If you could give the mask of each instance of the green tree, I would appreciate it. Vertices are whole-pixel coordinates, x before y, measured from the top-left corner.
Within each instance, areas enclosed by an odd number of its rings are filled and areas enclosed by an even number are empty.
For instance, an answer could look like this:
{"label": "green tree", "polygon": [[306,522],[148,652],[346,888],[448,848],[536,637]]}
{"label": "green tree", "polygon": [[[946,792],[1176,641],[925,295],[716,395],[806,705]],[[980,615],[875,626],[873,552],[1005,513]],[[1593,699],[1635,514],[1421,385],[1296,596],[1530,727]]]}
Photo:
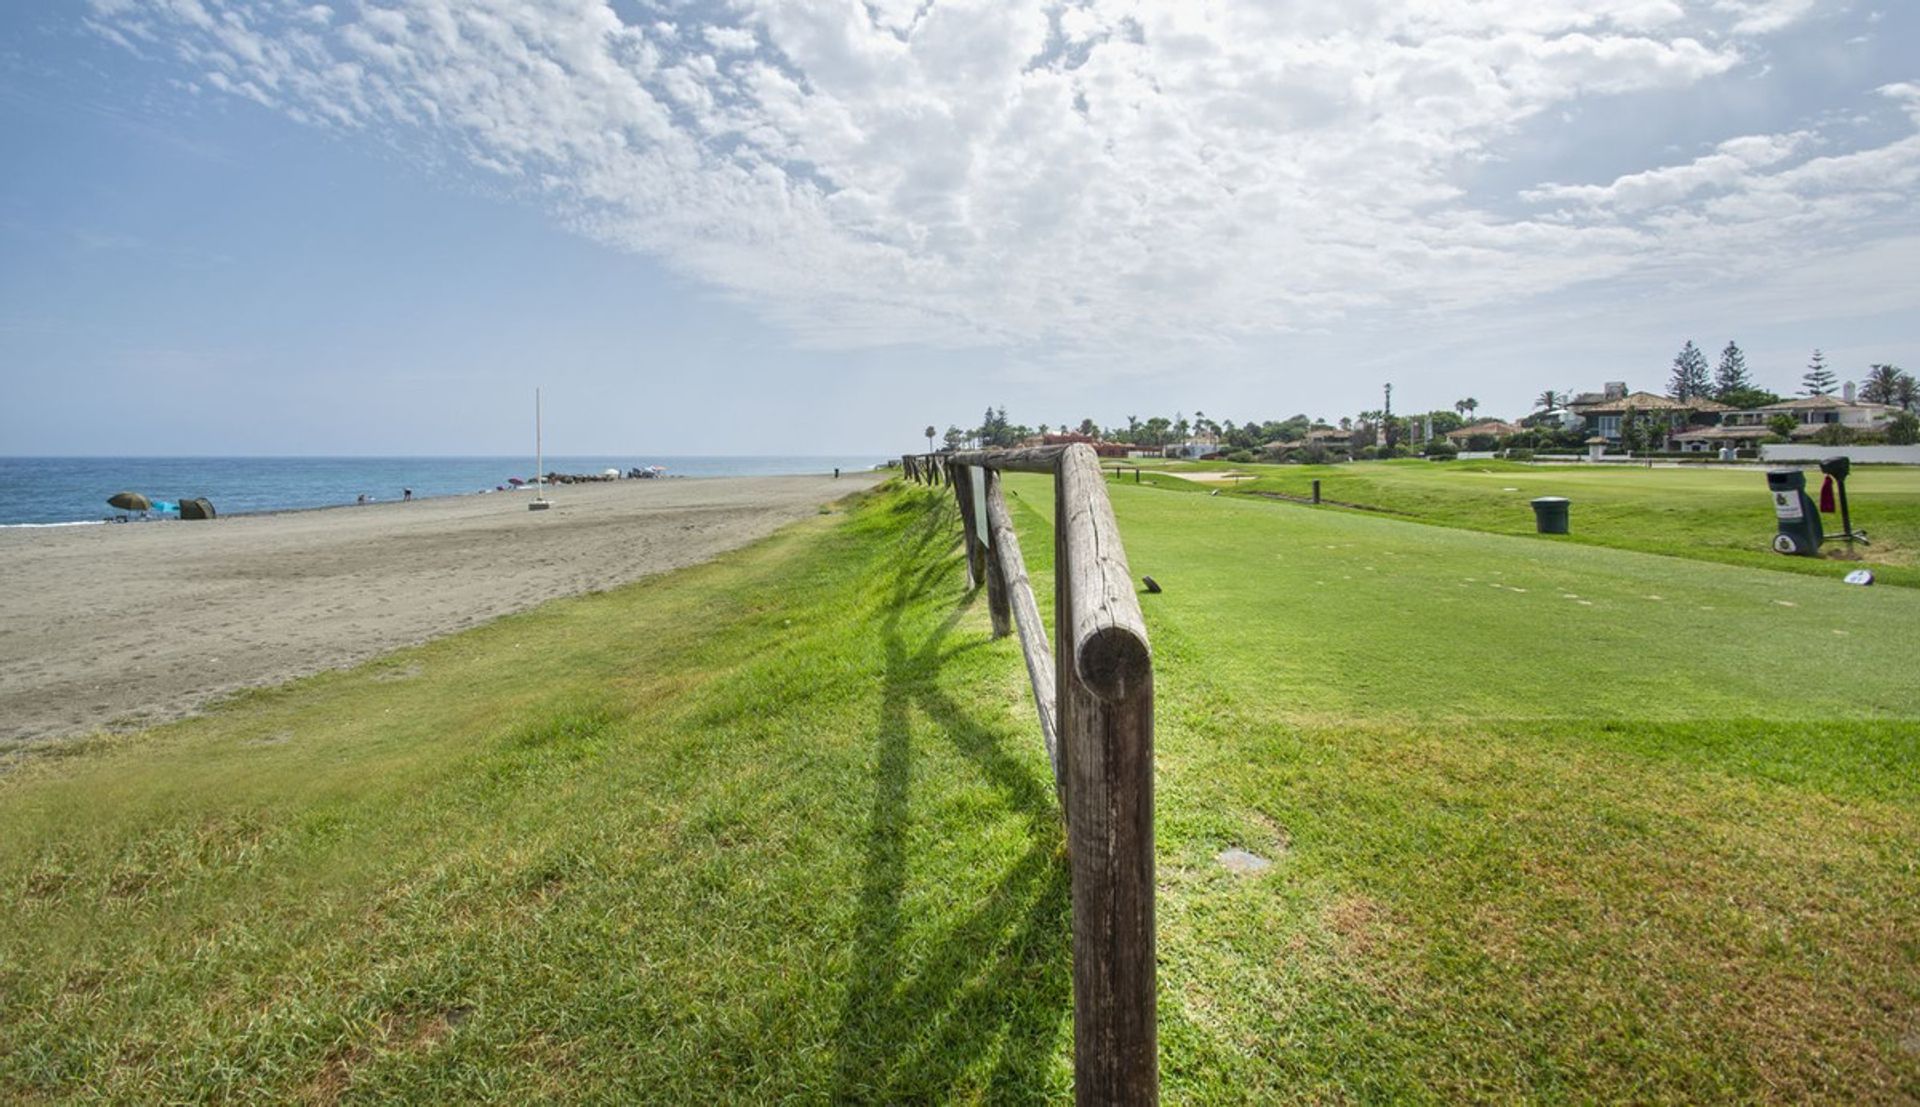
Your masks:
{"label": "green tree", "polygon": [[1836,422],[1823,424],[1815,434],[1814,439],[1816,443],[1826,446],[1846,445],[1852,442],[1854,437],[1853,430],[1844,424]]}
{"label": "green tree", "polygon": [[944,444],[948,450],[957,450],[963,445],[968,434],[956,425],[950,425],[944,435]]}
{"label": "green tree", "polygon": [[1311,428],[1313,421],[1304,414],[1297,414],[1269,429],[1274,440],[1289,441],[1301,439]]}
{"label": "green tree", "polygon": [[1668,394],[1680,402],[1706,396],[1711,386],[1708,364],[1704,356],[1691,340],[1687,340],[1673,361]]}
{"label": "green tree", "polygon": [[1565,406],[1567,400],[1565,394],[1551,389],[1546,389],[1534,401],[1535,407],[1545,410],[1551,410]]}
{"label": "green tree", "polygon": [[1016,445],[1027,432],[1027,428],[1015,426],[1009,422],[1006,407],[987,407],[980,427],[974,433],[982,448],[1002,448]]}
{"label": "green tree", "polygon": [[1091,418],[1084,418],[1077,429],[1079,434],[1095,438],[1099,437],[1099,429]]}
{"label": "green tree", "polygon": [[1789,440],[1797,424],[1792,416],[1784,413],[1773,415],[1768,421],[1768,427],[1775,437]]}
{"label": "green tree", "polygon": [[1457,401],[1454,405],[1455,410],[1470,419],[1474,411],[1480,406],[1478,400],[1472,397],[1468,397]]}
{"label": "green tree", "polygon": [[1830,395],[1836,390],[1837,378],[1833,370],[1827,366],[1824,354],[1817,347],[1813,352],[1806,372],[1803,376],[1803,393],[1808,396],[1821,396]]}
{"label": "green tree", "polygon": [[928,425],[923,432],[928,441],[928,452],[931,453],[935,450],[934,441],[937,433],[935,425]]}
{"label": "green tree", "polygon": [[1769,406],[1780,403],[1782,398],[1776,394],[1762,389],[1748,387],[1721,393],[1714,397],[1717,401],[1739,410],[1749,410]]}
{"label": "green tree", "polygon": [[1920,442],[1920,418],[1908,411],[1901,411],[1890,420],[1886,427],[1886,437],[1889,444],[1898,445],[1912,445]]}
{"label": "green tree", "polygon": [[1859,393],[1860,399],[1867,402],[1886,404],[1895,404],[1901,379],[1907,375],[1898,367],[1891,364],[1877,363],[1871,365]]}
{"label": "green tree", "polygon": [[1912,374],[1903,373],[1894,390],[1892,402],[1904,410],[1911,411],[1920,405],[1920,387]]}
{"label": "green tree", "polygon": [[1644,452],[1647,443],[1646,432],[1638,413],[1633,407],[1628,406],[1621,416],[1620,435],[1621,444],[1628,452]]}
{"label": "green tree", "polygon": [[1727,397],[1753,388],[1746,365],[1743,351],[1730,339],[1721,354],[1719,363],[1715,371],[1713,395],[1719,402],[1733,404]]}

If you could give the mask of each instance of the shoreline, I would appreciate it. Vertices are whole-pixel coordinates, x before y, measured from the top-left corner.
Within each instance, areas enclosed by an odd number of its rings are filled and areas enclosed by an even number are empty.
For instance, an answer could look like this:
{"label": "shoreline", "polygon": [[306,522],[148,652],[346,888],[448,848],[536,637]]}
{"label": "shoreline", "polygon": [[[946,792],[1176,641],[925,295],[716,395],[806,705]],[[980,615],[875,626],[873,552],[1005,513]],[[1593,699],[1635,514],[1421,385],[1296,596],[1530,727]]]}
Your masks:
{"label": "shoreline", "polygon": [[[364,503],[340,503],[224,511],[211,520],[193,520],[215,522],[222,520],[308,514],[340,510],[356,510],[507,494],[533,490],[534,485],[528,484],[518,487],[478,489],[472,491],[417,495],[410,499],[370,499]],[[0,530],[92,526],[112,526],[184,522],[175,515],[160,512],[151,518],[123,520],[112,518],[42,522],[0,522]],[[744,477],[724,475],[674,476],[659,478],[623,478],[619,481],[603,480],[550,484],[545,486],[550,495],[555,488],[594,487],[642,481],[700,481],[750,479],[779,479],[785,477],[812,477],[816,474],[768,474],[759,476]],[[872,470],[860,470],[864,475]]]}
{"label": "shoreline", "polygon": [[13,584],[0,598],[0,754],[97,732],[150,726],[188,715],[227,695],[361,662],[565,596],[603,589],[700,562],[750,543],[882,478],[862,471],[842,476],[693,477],[564,485],[548,492],[552,510],[529,513],[524,497],[475,493],[220,516],[209,526],[71,525],[0,528],[0,570]]}
{"label": "shoreline", "polygon": [[[477,497],[528,490],[532,485],[486,487],[416,494],[410,501],[396,496],[359,503],[347,500],[333,502],[220,510],[216,519],[268,516]],[[554,482],[546,486],[550,494],[554,489],[589,487],[644,481],[696,481],[785,477],[829,477],[835,468],[826,464],[822,469],[785,472],[666,473],[652,478],[621,477],[617,480],[602,479],[583,472],[567,475],[591,478],[570,482]],[[129,513],[111,511],[104,516],[83,518],[0,521],[0,531],[65,527],[114,526],[140,523],[185,521],[170,513],[155,513],[149,518],[116,518]],[[842,465],[839,470],[844,477],[885,472],[885,462],[881,461],[858,467]],[[729,455],[692,455],[674,460],[714,461],[759,460],[751,457],[735,458]],[[0,457],[0,461],[67,460],[58,458]],[[210,458],[214,461],[289,460],[281,458]],[[387,458],[327,458],[323,461],[383,461]],[[176,459],[106,459],[80,458],[71,460],[171,461]],[[846,460],[823,454],[821,461]],[[464,461],[469,459],[451,458],[443,460]]]}

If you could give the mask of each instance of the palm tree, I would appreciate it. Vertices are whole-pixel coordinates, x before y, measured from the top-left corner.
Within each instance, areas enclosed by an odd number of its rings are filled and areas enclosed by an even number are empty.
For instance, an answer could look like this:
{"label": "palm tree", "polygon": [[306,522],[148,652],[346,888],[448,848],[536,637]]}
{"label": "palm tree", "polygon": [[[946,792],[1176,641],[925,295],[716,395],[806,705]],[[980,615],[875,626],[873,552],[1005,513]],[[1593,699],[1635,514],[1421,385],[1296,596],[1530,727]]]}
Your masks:
{"label": "palm tree", "polygon": [[932,425],[928,425],[923,432],[928,441],[928,453],[934,452],[934,440],[937,434],[936,427]]}
{"label": "palm tree", "polygon": [[1874,364],[1870,368],[1859,394],[1862,400],[1875,403],[1892,404],[1899,387],[1901,378],[1905,375],[1899,367],[1889,364]]}
{"label": "palm tree", "polygon": [[1552,410],[1564,406],[1567,398],[1563,394],[1547,388],[1535,401],[1535,406],[1547,410]]}

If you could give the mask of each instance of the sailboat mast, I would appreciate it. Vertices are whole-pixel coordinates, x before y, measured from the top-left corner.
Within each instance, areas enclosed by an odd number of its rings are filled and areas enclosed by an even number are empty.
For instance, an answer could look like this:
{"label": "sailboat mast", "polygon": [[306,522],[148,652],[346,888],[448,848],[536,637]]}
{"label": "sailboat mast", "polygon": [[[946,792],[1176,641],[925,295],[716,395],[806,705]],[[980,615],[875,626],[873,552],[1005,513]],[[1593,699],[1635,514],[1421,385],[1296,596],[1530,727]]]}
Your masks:
{"label": "sailboat mast", "polygon": [[530,511],[540,511],[548,509],[550,505],[544,496],[544,467],[541,398],[541,389],[537,386],[535,391],[536,409],[536,475],[535,482],[536,494],[533,500],[526,505]]}

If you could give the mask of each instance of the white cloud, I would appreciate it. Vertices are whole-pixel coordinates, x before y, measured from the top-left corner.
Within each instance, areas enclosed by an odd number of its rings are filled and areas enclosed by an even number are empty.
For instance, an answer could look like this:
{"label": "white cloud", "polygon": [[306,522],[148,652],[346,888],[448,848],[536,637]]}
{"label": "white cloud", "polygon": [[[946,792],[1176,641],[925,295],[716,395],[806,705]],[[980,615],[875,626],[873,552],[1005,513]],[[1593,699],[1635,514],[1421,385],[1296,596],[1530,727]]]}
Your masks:
{"label": "white cloud", "polygon": [[1706,189],[1731,189],[1753,181],[1753,170],[1778,163],[1805,146],[1812,136],[1803,131],[1784,135],[1745,136],[1721,142],[1713,153],[1683,165],[1663,167],[1620,177],[1607,185],[1547,185],[1522,192],[1522,198],[1534,202],[1573,201],[1593,207],[1607,207],[1630,213],[1674,204]]}
{"label": "white cloud", "polygon": [[1360,309],[1444,312],[1494,305],[1586,281],[1714,266],[1724,223],[1779,219],[1780,204],[1818,205],[1827,234],[1847,211],[1883,212],[1885,189],[1839,162],[1778,170],[1818,140],[1808,132],[1732,139],[1700,159],[1595,185],[1541,185],[1526,198],[1558,209],[1518,218],[1494,214],[1507,201],[1463,192],[1467,173],[1521,125],[1594,95],[1694,88],[1743,60],[1723,33],[1760,34],[1806,16],[1810,0],[1412,0],[1300,0],[1278,5],[1112,0],[1015,4],[999,0],[738,0],[711,21],[676,7],[676,25],[628,23],[604,0],[380,0],[326,11],[285,0],[94,0],[101,33],[172,52],[197,80],[320,126],[427,144],[508,180],[580,232],[646,254],[757,305],[814,344],[851,345],[913,341],[1079,350],[1216,342],[1322,326]]}
{"label": "white cloud", "polygon": [[1736,16],[1732,29],[1736,34],[1763,35],[1778,32],[1804,19],[1822,6],[1822,0],[1716,0],[1713,6],[1715,10]]}

